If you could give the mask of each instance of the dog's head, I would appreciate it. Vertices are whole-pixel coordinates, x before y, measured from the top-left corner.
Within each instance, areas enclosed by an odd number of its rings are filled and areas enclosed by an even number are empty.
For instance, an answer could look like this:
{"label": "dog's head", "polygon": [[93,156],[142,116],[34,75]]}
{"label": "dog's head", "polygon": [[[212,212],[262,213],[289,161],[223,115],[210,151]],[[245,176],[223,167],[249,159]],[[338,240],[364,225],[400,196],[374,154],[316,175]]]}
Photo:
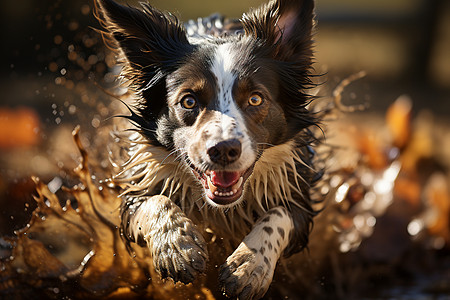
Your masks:
{"label": "dog's head", "polygon": [[140,9],[120,5],[110,0],[98,0],[100,18],[119,47],[125,59],[126,73],[139,96],[138,111],[135,121],[150,144],[166,148],[190,167],[203,186],[207,202],[214,206],[229,207],[237,204],[241,200],[247,178],[252,174],[254,166],[264,149],[285,143],[294,138],[302,130],[314,123],[314,119],[305,107],[310,99],[305,90],[312,86],[309,74],[312,62],[312,37],[314,0],[283,0],[273,1],[243,16],[240,22],[242,29],[239,33],[194,40],[188,37],[185,29],[172,14],[164,13],[144,3]]}

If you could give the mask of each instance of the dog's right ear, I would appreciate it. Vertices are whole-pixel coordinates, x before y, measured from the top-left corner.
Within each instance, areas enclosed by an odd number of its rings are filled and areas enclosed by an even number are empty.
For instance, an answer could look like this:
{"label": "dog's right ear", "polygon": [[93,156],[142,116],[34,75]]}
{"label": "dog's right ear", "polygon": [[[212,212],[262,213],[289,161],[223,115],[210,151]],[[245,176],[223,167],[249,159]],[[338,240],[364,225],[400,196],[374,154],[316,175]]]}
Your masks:
{"label": "dog's right ear", "polygon": [[284,61],[302,61],[307,65],[311,63],[313,53],[312,48],[312,38],[315,21],[314,20],[314,0],[272,0],[268,3],[243,15],[241,20],[244,28],[245,34],[255,39],[264,41],[269,45],[276,45],[274,53],[275,58]]}
{"label": "dog's right ear", "polygon": [[[131,73],[138,72],[141,76],[134,74],[134,77],[141,77],[145,72],[146,78],[149,82],[140,82],[147,86],[156,80],[162,79],[166,73],[176,68],[179,61],[192,50],[193,46],[189,44],[184,27],[173,15],[166,13],[160,11],[146,3],[141,3],[141,9],[128,6],[121,5],[112,0],[95,0],[96,10],[96,15],[103,27],[107,30],[110,37],[116,42],[118,47],[122,50],[130,68]],[[141,81],[147,81],[143,78],[137,78]]]}

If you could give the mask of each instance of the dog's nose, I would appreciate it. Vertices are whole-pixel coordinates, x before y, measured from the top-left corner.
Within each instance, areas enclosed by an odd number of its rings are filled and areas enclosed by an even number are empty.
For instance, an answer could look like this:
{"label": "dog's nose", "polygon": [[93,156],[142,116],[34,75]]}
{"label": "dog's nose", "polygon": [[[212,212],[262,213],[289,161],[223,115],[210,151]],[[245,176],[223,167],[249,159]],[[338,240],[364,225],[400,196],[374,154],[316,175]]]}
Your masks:
{"label": "dog's nose", "polygon": [[207,152],[211,160],[216,163],[223,165],[229,164],[235,162],[240,157],[241,153],[241,144],[239,140],[235,139],[229,139],[231,140],[222,141],[209,148]]}

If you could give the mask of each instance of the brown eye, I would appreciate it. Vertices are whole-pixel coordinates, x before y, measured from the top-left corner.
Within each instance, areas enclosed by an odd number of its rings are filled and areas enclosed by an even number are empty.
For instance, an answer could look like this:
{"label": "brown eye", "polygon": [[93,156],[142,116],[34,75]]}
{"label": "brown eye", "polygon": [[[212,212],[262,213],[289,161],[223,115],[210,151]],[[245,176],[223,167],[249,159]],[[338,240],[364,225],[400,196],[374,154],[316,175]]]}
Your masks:
{"label": "brown eye", "polygon": [[248,101],[249,105],[252,106],[258,106],[262,104],[263,102],[263,100],[261,96],[257,94],[252,94]]}
{"label": "brown eye", "polygon": [[197,103],[196,99],[192,96],[188,95],[189,96],[185,96],[180,103],[181,103],[181,106],[186,109],[193,109],[197,104]]}

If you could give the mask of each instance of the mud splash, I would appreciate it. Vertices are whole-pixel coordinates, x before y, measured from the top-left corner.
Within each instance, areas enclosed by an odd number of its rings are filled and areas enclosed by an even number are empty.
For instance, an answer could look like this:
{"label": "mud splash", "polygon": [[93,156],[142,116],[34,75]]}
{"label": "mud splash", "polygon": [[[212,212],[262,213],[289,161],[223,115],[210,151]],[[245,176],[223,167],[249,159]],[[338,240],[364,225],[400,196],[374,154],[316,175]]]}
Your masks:
{"label": "mud splash", "polygon": [[151,267],[151,259],[144,248],[133,249],[133,255],[128,252],[118,230],[120,199],[114,186],[107,182],[94,182],[89,169],[88,154],[81,144],[78,127],[73,132],[75,143],[81,154],[81,163],[74,171],[74,176],[79,180],[78,184],[71,187],[62,187],[63,194],[57,195],[50,190],[49,185],[44,184],[38,177],[32,177],[36,185],[37,194],[34,198],[37,206],[28,225],[15,233],[17,237],[6,239],[13,247],[11,255],[7,260],[1,262],[0,293],[7,298],[21,299],[46,297],[53,298],[69,297],[79,299],[87,298],[122,297],[142,297],[154,299],[166,299],[189,295],[199,299],[213,299],[211,292],[201,284],[194,289],[190,286],[175,285],[171,282],[161,282]]}

